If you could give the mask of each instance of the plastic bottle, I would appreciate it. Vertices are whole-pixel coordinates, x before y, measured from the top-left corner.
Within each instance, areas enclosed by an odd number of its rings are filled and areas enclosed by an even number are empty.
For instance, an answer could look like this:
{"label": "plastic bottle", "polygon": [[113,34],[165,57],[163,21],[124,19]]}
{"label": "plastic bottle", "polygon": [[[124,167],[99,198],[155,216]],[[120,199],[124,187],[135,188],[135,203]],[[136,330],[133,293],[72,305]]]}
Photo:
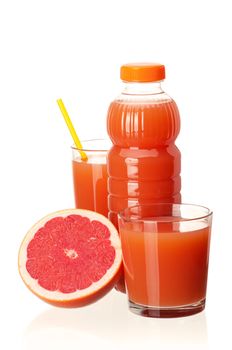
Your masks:
{"label": "plastic bottle", "polygon": [[124,85],[122,92],[109,106],[107,120],[107,130],[113,145],[108,154],[108,172],[109,178],[108,187],[109,197],[108,195],[109,219],[117,226],[117,216],[118,212],[130,206],[141,204],[159,202],[170,202],[179,203],[181,199],[180,191],[181,187],[180,171],[181,167],[181,157],[180,152],[174,143],[179,133],[180,127],[180,120],[178,108],[174,100],[162,90],[161,83],[165,76],[165,65],[157,64],[138,63],[122,65],[120,75]]}

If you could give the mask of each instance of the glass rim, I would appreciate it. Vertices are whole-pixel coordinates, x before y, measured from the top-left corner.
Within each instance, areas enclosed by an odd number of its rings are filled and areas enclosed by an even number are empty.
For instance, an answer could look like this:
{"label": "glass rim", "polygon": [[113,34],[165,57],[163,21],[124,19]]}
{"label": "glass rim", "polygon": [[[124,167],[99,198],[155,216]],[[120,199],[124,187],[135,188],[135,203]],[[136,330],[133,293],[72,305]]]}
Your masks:
{"label": "glass rim", "polygon": [[[75,151],[75,150],[79,152],[79,151],[92,152],[106,152],[108,151],[110,147],[104,147],[106,148],[100,147],[98,147],[94,149],[92,147],[90,148],[87,147],[79,148],[72,144],[71,149]],[[98,138],[96,139],[89,139],[81,140],[81,143],[100,142],[104,141],[106,142],[111,141],[106,138]]]}
{"label": "glass rim", "polygon": [[196,215],[195,217],[191,218],[176,218],[175,220],[175,216],[172,216],[173,219],[167,220],[163,219],[162,221],[161,217],[163,216],[154,216],[153,222],[160,222],[171,223],[184,222],[195,221],[208,218],[212,216],[214,212],[207,207],[202,205],[187,203],[171,203],[165,202],[163,203],[158,203],[140,204],[128,207],[118,213],[118,217],[122,219],[123,221],[128,222],[143,222],[147,219],[145,218],[139,218],[139,215],[130,216],[130,218],[128,214],[124,213],[134,208],[145,207],[157,207],[162,205],[163,206],[169,206],[171,205],[175,207],[175,206],[182,207],[192,207],[199,208],[203,209],[207,211],[207,214],[201,215]]}

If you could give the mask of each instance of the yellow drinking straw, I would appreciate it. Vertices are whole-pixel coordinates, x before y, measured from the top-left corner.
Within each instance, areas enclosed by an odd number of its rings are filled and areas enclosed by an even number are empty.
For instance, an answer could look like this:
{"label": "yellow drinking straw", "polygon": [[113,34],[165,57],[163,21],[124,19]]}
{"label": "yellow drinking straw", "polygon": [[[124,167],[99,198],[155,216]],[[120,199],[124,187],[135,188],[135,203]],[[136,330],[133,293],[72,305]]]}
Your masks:
{"label": "yellow drinking straw", "polygon": [[82,149],[83,149],[81,142],[75,130],[71,120],[63,102],[62,99],[58,99],[57,102],[58,105],[66,123],[72,137],[75,145],[79,152],[81,156],[81,159],[85,161],[89,159],[88,158],[86,154]]}

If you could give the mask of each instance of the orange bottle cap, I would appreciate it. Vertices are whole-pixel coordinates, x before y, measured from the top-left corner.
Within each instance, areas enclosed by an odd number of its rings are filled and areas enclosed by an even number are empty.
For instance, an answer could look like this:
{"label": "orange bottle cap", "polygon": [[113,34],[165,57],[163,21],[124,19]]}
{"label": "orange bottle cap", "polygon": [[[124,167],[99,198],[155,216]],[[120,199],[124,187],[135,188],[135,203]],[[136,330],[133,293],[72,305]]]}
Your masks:
{"label": "orange bottle cap", "polygon": [[126,64],[121,66],[120,75],[121,80],[131,82],[150,82],[159,81],[165,79],[165,66],[161,64],[155,63],[129,63],[131,64]]}

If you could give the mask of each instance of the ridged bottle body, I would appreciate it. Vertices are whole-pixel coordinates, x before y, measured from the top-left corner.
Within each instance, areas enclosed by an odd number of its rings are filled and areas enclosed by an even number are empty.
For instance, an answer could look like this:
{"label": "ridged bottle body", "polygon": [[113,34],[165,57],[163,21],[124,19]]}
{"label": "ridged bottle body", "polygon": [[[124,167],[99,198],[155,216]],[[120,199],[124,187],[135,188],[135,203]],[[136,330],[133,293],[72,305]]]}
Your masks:
{"label": "ridged bottle body", "polygon": [[117,228],[117,216],[118,212],[130,206],[158,202],[181,202],[181,197],[180,193],[181,187],[181,180],[180,176],[181,166],[181,157],[180,152],[174,143],[179,133],[180,127],[180,118],[178,109],[176,103],[166,94],[160,88],[160,84],[150,84],[148,92],[146,87],[139,93],[137,93],[133,83],[133,88],[126,89],[126,93],[122,93],[119,98],[112,102],[108,109],[107,124],[107,129],[113,145],[108,154],[108,195],[109,218]]}

